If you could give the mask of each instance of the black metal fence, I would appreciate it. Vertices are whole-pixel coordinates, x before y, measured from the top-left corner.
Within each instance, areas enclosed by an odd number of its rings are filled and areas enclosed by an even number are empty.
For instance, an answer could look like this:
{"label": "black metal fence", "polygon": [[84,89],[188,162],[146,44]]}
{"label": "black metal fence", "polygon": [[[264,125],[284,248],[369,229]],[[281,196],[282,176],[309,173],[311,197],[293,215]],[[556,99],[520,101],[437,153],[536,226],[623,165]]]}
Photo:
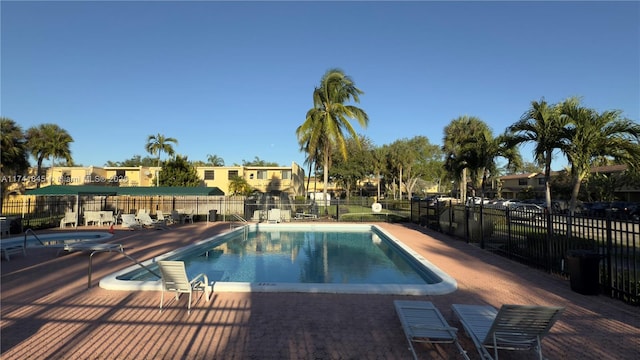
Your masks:
{"label": "black metal fence", "polygon": [[568,276],[567,257],[573,250],[587,250],[600,257],[599,268],[599,289],[601,293],[640,307],[640,225],[638,221],[614,217],[611,212],[602,217],[571,216],[567,214],[549,214],[544,211],[515,211],[507,207],[495,208],[480,205],[470,206],[448,202],[441,202],[430,205],[425,201],[412,201],[411,206],[411,220],[424,226],[465,240],[487,250],[552,273]]}
{"label": "black metal fence", "polygon": [[[293,200],[285,194],[278,196],[262,195],[253,197],[197,196],[101,196],[95,195],[26,197],[22,200],[4,201],[1,215],[6,217],[11,225],[11,234],[21,233],[26,228],[39,229],[57,227],[67,211],[79,212],[80,225],[85,211],[112,211],[116,214],[134,214],[143,209],[153,217],[160,211],[168,215],[173,211],[192,213],[195,221],[229,220],[241,217],[247,220],[260,221],[268,220],[269,209],[280,209],[282,221],[322,219],[336,221],[378,221],[395,222],[408,220],[411,212],[410,201],[391,200],[379,201],[380,206],[371,208],[374,202],[373,198],[333,199],[326,204],[321,200]],[[212,212],[217,218],[212,219]]]}

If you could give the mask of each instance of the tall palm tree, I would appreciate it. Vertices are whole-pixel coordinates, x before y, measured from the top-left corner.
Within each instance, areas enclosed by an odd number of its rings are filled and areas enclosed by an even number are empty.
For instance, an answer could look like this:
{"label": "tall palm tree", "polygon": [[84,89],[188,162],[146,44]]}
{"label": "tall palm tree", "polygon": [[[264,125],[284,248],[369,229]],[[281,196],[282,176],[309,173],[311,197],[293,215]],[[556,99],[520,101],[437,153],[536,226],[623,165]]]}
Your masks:
{"label": "tall palm tree", "polygon": [[572,189],[569,211],[574,214],[581,183],[589,174],[592,165],[603,158],[611,158],[617,163],[628,165],[632,169],[640,169],[640,125],[628,119],[621,118],[621,112],[616,110],[604,111],[600,113],[593,109],[583,107],[574,98],[561,103],[561,113],[569,125],[569,143],[565,153],[571,169]]}
{"label": "tall palm tree", "polygon": [[560,116],[560,109],[558,105],[549,105],[543,98],[539,101],[532,101],[531,106],[521,117],[521,119],[506,129],[509,137],[508,142],[511,146],[515,146],[525,143],[534,143],[533,155],[537,164],[543,167],[544,171],[545,187],[545,198],[548,213],[551,213],[551,168],[554,152],[558,150],[564,151],[566,149],[567,141],[566,117]]}
{"label": "tall palm tree", "polygon": [[[170,156],[174,155],[175,152],[171,143],[178,144],[177,139],[170,137],[166,137],[163,135],[158,133],[157,135],[149,135],[147,139],[147,143],[145,147],[146,151],[152,155],[157,155],[157,165],[160,169],[160,163],[161,155],[163,152]],[[159,186],[159,173],[156,176],[156,186]]]}
{"label": "tall palm tree", "polygon": [[490,131],[489,127],[483,121],[476,117],[464,115],[453,120],[444,128],[444,136],[442,149],[445,154],[445,167],[452,177],[459,180],[461,200],[466,200],[468,170],[469,168],[467,161],[462,155],[463,150],[462,145],[470,140],[480,137],[482,134]]}
{"label": "tall palm tree", "polygon": [[349,101],[359,103],[359,96],[364,93],[356,87],[352,79],[339,69],[330,69],[323,76],[318,87],[313,90],[313,108],[307,112],[305,121],[297,128],[296,133],[300,143],[308,142],[308,154],[314,154],[321,153],[323,157],[323,172],[325,211],[327,211],[327,196],[328,178],[332,147],[336,145],[344,159],[348,157],[345,139],[345,131],[353,138],[358,140],[357,133],[348,119],[355,119],[363,127],[368,126],[368,117],[364,110],[352,105],[345,105]]}
{"label": "tall palm tree", "polygon": [[[67,131],[61,128],[57,124],[42,124],[36,127],[29,128],[26,133],[27,146],[31,154],[37,160],[37,176],[41,177],[42,166],[43,160],[51,158],[52,166],[51,174],[53,175],[53,168],[55,159],[60,158],[64,159],[68,162],[72,161],[70,148],[70,144],[74,139],[69,135]],[[38,181],[36,185],[39,188],[42,182]]]}

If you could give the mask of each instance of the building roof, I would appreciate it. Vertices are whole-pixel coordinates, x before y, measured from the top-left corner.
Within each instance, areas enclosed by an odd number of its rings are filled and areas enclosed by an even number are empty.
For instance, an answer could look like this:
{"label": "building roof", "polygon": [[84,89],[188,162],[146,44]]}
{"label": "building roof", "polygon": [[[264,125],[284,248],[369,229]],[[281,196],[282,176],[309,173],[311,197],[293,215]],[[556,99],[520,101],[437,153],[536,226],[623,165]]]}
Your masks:
{"label": "building roof", "polygon": [[141,196],[201,196],[224,195],[224,192],[217,187],[125,187],[85,185],[78,186],[58,185],[52,185],[35,189],[30,189],[26,190],[26,195],[47,196],[82,195],[118,195]]}

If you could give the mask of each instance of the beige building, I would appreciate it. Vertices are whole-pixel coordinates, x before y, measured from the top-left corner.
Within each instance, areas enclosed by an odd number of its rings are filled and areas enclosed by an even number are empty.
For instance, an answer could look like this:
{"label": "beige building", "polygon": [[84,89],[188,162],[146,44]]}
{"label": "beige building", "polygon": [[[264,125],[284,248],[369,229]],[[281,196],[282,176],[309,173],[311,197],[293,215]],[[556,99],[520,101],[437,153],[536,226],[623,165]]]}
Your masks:
{"label": "beige building", "polygon": [[[5,176],[3,182],[9,183],[3,196],[7,197],[23,194],[26,189],[34,189],[40,182],[40,187],[55,185],[67,185],[72,186],[87,185],[131,187],[142,187],[155,186],[160,168],[143,166],[133,167],[55,167],[46,169],[46,176],[35,177],[36,169],[31,167],[28,174],[24,176]],[[216,187],[229,195],[229,182],[235,176],[239,176],[245,179],[251,187],[261,192],[270,193],[284,192],[295,196],[304,194],[304,170],[294,161],[290,167],[282,167],[224,166],[220,167],[208,166],[196,167],[196,171],[204,187]]]}
{"label": "beige building", "polygon": [[[502,196],[502,198],[509,199],[517,198],[519,193],[526,191],[533,194],[538,198],[544,198],[545,194],[545,178],[544,173],[528,173],[526,174],[518,174],[503,176],[499,178],[499,185]],[[618,197],[627,201],[640,201],[640,189],[627,186],[623,186],[615,191]],[[606,166],[593,167],[590,174],[604,174],[609,175],[622,172],[627,169],[627,165],[612,165]],[[551,171],[551,177],[556,176],[562,172],[556,171]]]}

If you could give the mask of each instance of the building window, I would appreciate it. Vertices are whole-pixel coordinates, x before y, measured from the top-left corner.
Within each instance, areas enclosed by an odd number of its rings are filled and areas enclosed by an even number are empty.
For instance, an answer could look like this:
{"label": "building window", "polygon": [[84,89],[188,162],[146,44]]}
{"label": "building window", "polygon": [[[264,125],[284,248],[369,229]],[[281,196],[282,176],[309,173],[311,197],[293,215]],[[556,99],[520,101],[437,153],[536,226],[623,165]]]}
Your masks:
{"label": "building window", "polygon": [[257,173],[257,179],[264,180],[268,179],[267,178],[267,171],[265,170],[258,170]]}
{"label": "building window", "polygon": [[254,179],[254,175],[255,174],[251,173],[249,178],[251,179],[249,180],[253,180]]}
{"label": "building window", "polygon": [[205,170],[204,173],[204,180],[215,180],[215,175],[214,170]]}
{"label": "building window", "polygon": [[238,177],[238,170],[229,170],[228,173],[228,180],[232,180],[234,177]]}
{"label": "building window", "polygon": [[538,181],[538,185],[545,185],[545,178],[539,178]]}
{"label": "building window", "polygon": [[282,173],[282,179],[289,180],[287,179],[291,179],[291,170],[283,170]]}
{"label": "building window", "polygon": [[518,185],[523,186],[529,185],[528,184],[528,179],[519,179],[518,181]]}
{"label": "building window", "polygon": [[122,179],[126,178],[126,171],[124,170],[116,170],[116,178],[118,179]]}

